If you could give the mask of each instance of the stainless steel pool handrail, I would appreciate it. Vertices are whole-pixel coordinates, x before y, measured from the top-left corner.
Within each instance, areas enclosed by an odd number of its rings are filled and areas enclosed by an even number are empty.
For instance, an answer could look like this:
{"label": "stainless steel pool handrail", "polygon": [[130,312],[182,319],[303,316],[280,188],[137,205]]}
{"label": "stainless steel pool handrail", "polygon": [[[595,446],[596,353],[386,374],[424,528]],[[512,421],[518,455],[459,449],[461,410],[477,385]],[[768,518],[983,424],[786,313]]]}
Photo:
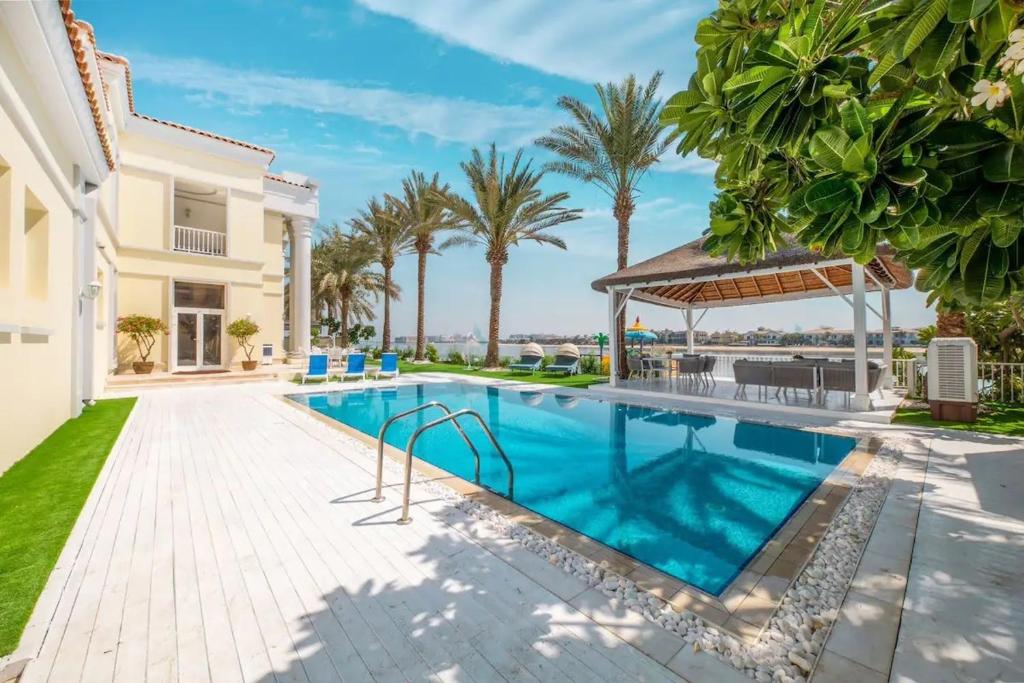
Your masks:
{"label": "stainless steel pool handrail", "polygon": [[[384,447],[384,440],[387,429],[395,422],[400,419],[432,407],[437,407],[444,411],[447,416],[452,414],[452,410],[440,401],[431,401],[395,415],[386,420],[379,431],[378,438],[376,479],[376,492],[372,502],[381,502],[385,499],[382,494],[382,487]],[[480,457],[479,453],[459,424],[455,422],[455,427],[474,455],[476,463],[476,479],[478,484],[479,478]]]}
{"label": "stainless steel pool handrail", "polygon": [[[406,448],[402,517],[398,520],[398,524],[408,524],[411,520],[409,514],[412,462],[412,453],[416,440],[425,432],[450,420],[457,425],[458,418],[465,415],[469,415],[475,418],[488,437],[494,448],[502,459],[508,471],[508,499],[513,499],[514,489],[514,474],[511,462],[486,423],[476,411],[466,408],[446,415],[430,422],[418,428],[409,441]],[[479,485],[479,456],[477,456],[476,471],[476,478]]]}

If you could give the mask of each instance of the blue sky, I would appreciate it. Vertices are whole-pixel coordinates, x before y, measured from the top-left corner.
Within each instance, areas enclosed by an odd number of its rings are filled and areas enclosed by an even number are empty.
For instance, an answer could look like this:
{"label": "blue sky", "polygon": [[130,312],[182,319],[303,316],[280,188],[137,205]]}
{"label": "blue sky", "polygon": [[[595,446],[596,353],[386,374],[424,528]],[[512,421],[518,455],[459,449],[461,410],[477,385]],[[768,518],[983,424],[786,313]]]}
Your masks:
{"label": "blue sky", "polygon": [[[94,24],[100,49],[123,55],[132,62],[137,110],[271,147],[278,153],[273,169],[308,173],[321,183],[321,222],[345,222],[370,196],[397,191],[409,170],[437,171],[459,192],[466,188],[458,165],[473,147],[495,142],[506,152],[523,145],[538,164],[550,158],[531,141],[564,120],[554,101],[563,93],[593,101],[592,82],[616,80],[631,72],[646,80],[655,69],[663,69],[665,96],[684,86],[693,68],[694,24],[717,4],[711,0],[584,1],[363,0],[319,3],[264,0],[149,2],[77,0],[76,15]],[[606,328],[606,300],[590,288],[591,281],[615,269],[615,228],[607,198],[597,189],[549,174],[544,188],[571,192],[570,205],[584,209],[585,218],[562,228],[569,252],[530,244],[514,249],[505,271],[502,332],[593,332]],[[631,264],[697,237],[707,225],[707,204],[713,196],[712,165],[702,160],[670,156],[643,180],[632,226]],[[481,250],[459,249],[431,259],[428,271],[427,333],[442,334],[485,328],[488,306],[487,267]],[[709,311],[701,327],[744,330],[762,325],[792,329],[828,325],[851,327],[850,311],[838,298]],[[415,263],[412,255],[399,262],[395,277],[404,290],[403,301],[393,306],[395,335],[415,333]],[[916,292],[900,292],[894,296],[895,325],[928,325],[935,317]],[[638,304],[630,309],[652,327],[682,328],[679,312]]]}

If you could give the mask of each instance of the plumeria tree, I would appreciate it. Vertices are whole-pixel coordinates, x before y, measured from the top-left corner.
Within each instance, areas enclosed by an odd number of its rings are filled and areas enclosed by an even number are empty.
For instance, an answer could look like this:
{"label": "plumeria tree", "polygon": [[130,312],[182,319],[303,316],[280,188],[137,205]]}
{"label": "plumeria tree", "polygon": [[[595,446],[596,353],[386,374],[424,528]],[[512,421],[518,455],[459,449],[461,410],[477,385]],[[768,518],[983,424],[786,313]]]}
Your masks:
{"label": "plumeria tree", "polygon": [[880,243],[888,243],[908,266],[919,268],[918,286],[948,310],[1006,300],[1024,289],[1024,32],[1018,28],[1024,4],[1014,0],[722,0],[718,9],[697,25],[697,70],[686,89],[666,102],[662,120],[676,129],[680,154],[695,153],[718,162],[707,250],[746,262],[759,259],[791,237],[825,254],[848,254],[861,263],[872,259]]}

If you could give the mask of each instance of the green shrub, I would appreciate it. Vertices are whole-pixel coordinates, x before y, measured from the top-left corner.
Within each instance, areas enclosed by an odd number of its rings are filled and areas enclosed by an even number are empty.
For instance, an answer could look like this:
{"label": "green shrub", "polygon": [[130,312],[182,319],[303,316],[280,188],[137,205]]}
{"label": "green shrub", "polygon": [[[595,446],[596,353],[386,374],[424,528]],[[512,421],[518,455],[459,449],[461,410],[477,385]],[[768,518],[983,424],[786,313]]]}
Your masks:
{"label": "green shrub", "polygon": [[580,360],[580,372],[587,374],[600,374],[601,370],[598,357],[593,355],[583,355]]}
{"label": "green shrub", "polygon": [[425,356],[431,363],[435,363],[439,362],[440,358],[439,353],[437,347],[433,344],[427,344],[425,351]]}
{"label": "green shrub", "polygon": [[168,334],[169,330],[165,323],[159,318],[137,314],[133,314],[117,318],[116,332],[126,334],[137,346],[142,362],[146,362],[159,334]]}
{"label": "green shrub", "polygon": [[251,338],[260,332],[260,327],[254,322],[247,318],[240,318],[231,322],[226,329],[227,334],[235,339],[239,346],[245,353],[248,360],[252,360],[251,354],[256,346],[250,342]]}
{"label": "green shrub", "polygon": [[407,360],[411,359],[414,355],[414,349],[409,348],[405,348],[398,351],[398,357],[402,360]]}
{"label": "green shrub", "polygon": [[510,357],[506,357],[499,358],[499,366],[507,368],[514,360]]}
{"label": "green shrub", "polygon": [[555,360],[554,356],[549,355],[545,355],[541,363],[541,369],[546,369],[549,365],[553,364]]}
{"label": "green shrub", "polygon": [[444,361],[449,364],[460,365],[466,365],[466,361],[464,356],[460,352],[456,350],[451,350]]}

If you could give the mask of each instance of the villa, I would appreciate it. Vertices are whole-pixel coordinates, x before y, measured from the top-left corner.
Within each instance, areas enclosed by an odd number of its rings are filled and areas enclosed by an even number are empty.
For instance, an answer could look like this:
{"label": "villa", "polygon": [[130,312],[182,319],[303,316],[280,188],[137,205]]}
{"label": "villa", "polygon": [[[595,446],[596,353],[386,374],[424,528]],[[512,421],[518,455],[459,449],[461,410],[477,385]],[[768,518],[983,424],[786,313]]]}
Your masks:
{"label": "villa", "polygon": [[[113,55],[67,0],[0,2],[0,662],[0,683],[318,683],[328,681],[779,683],[943,683],[1024,681],[1024,408],[1024,363],[980,351],[982,335],[934,338],[924,353],[915,329],[896,326],[892,292],[912,287],[918,275],[892,244],[871,242],[854,257],[785,237],[776,250],[742,263],[716,254],[711,232],[581,284],[608,322],[594,337],[513,334],[517,357],[496,359],[502,270],[509,248],[580,216],[507,175],[494,145],[485,186],[462,205],[416,171],[384,202],[370,201],[359,231],[319,230],[321,183],[304,174],[274,169],[275,152],[261,145],[151,116],[135,97],[131,54]],[[414,242],[422,281],[432,243],[415,230],[442,226],[489,258],[492,316],[488,368],[475,366],[476,335],[425,336],[424,291],[448,308],[471,307],[470,298],[408,285]],[[419,305],[418,340],[450,346],[419,358],[357,344],[380,291],[383,311]],[[850,318],[850,327],[784,332],[758,305],[828,297]],[[312,338],[314,303],[363,326],[341,342]],[[700,328],[709,309],[750,307],[747,333]],[[685,331],[615,328],[648,307],[671,311]],[[800,29],[833,31],[834,2],[793,9]],[[528,306],[570,316],[547,278],[534,277],[545,292]],[[488,210],[526,222],[525,236],[499,224],[500,247],[482,238],[498,221]],[[907,167],[899,182],[930,182],[928,193],[943,191],[941,174]],[[870,138],[871,122],[853,103],[842,118]],[[123,330],[138,315],[154,334],[137,344]],[[230,11],[243,39],[276,44]],[[539,184],[542,174],[516,157],[519,177]],[[859,142],[839,165],[865,163]],[[816,112],[847,91],[826,88]],[[404,296],[390,294],[396,258]],[[928,220],[933,204],[897,220]],[[476,148],[466,176],[487,165]],[[693,82],[720,86],[717,71]],[[1008,97],[991,83],[984,97]]]}
{"label": "villa", "polygon": [[[106,378],[138,361],[134,345],[116,335],[116,318],[134,313],[158,317],[170,330],[157,338],[151,360],[168,372],[207,371],[236,366],[243,357],[224,331],[229,321],[247,316],[262,329],[255,341],[273,362],[284,359],[285,281],[290,281],[292,331],[310,330],[309,289],[311,231],[318,217],[318,184],[302,174],[270,172],[275,153],[270,149],[137,112],[129,60],[100,51],[91,26],[75,18],[68,2],[17,2],[0,5],[3,107],[0,111],[0,373],[27,393],[4,392],[0,399],[0,472],[103,391]],[[293,354],[308,353],[309,339],[294,331]]]}

